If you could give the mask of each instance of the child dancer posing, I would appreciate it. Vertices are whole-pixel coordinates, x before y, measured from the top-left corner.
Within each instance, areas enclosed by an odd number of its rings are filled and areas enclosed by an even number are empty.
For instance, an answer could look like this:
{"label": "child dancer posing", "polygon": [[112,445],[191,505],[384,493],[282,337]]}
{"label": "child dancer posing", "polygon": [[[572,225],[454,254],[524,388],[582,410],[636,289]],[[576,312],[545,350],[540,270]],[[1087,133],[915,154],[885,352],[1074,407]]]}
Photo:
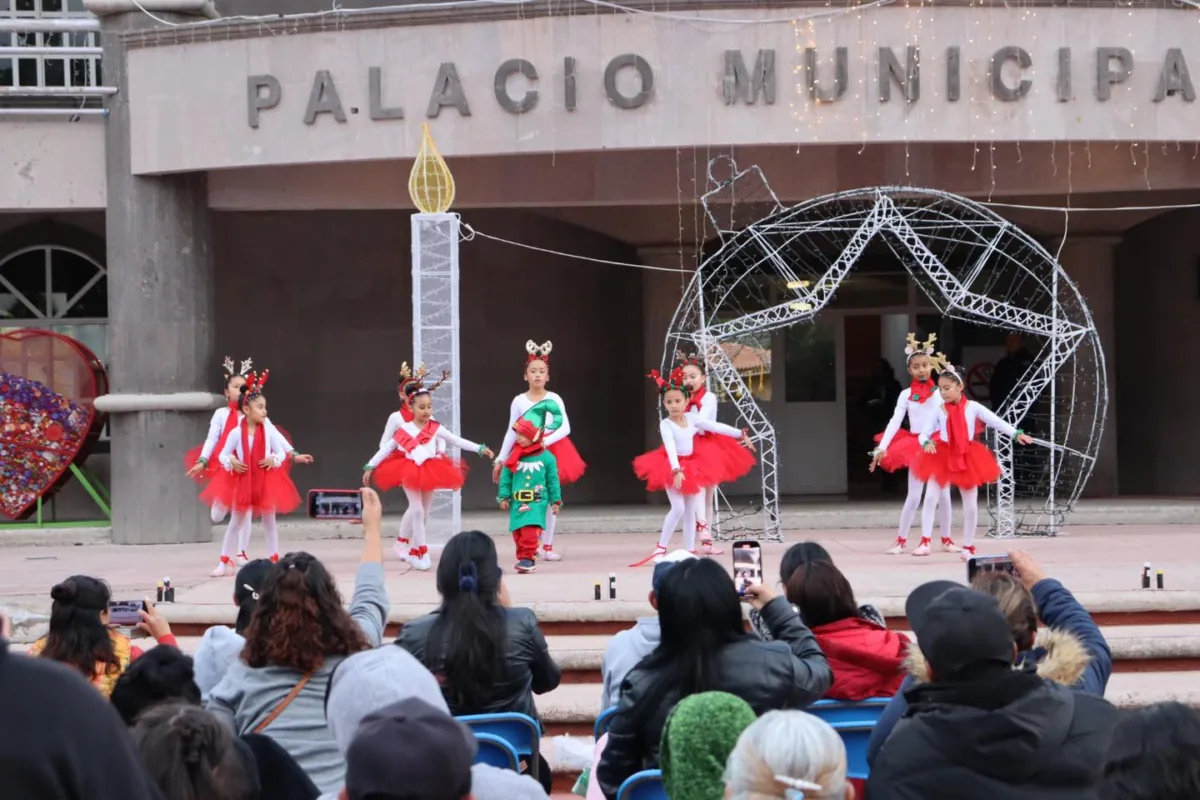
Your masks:
{"label": "child dancer posing", "polygon": [[401,387],[414,419],[402,422],[392,437],[386,441],[364,467],[363,486],[369,486],[373,478],[377,489],[384,490],[402,486],[409,502],[400,529],[412,532],[412,545],[404,559],[418,570],[429,570],[431,566],[426,543],[426,518],[430,511],[435,490],[461,490],[466,470],[462,462],[448,454],[447,447],[451,446],[492,458],[494,453],[483,444],[477,444],[457,436],[432,419],[433,409],[431,393],[448,377],[448,372],[436,383],[428,387],[423,383],[427,372],[423,364],[413,373],[405,363],[400,374],[405,379]]}
{"label": "child dancer posing", "polygon": [[[398,392],[400,403],[399,410],[389,415],[379,445],[380,449],[385,447],[399,429],[402,424],[413,420],[413,414],[404,391],[406,382],[412,378],[403,372],[399,375]],[[401,520],[400,529],[394,545],[394,551],[400,560],[407,562],[411,545],[411,517],[404,515]]]}
{"label": "child dancer posing", "polygon": [[633,466],[636,476],[646,482],[647,491],[666,491],[671,507],[665,518],[658,545],[648,557],[631,565],[635,567],[655,561],[665,555],[676,527],[682,521],[686,549],[696,554],[696,513],[705,488],[716,485],[724,473],[720,460],[711,453],[694,450],[695,436],[701,432],[723,436],[739,441],[752,453],[755,447],[744,432],[722,423],[687,417],[685,411],[690,394],[685,384],[682,369],[676,367],[665,381],[657,370],[652,370],[648,376],[655,381],[668,416],[659,423],[663,445],[634,459]]}
{"label": "child dancer posing", "polygon": [[[205,443],[191,449],[185,455],[184,460],[188,475],[202,486],[207,484],[220,468],[218,463],[212,463],[213,453],[220,453],[229,434],[242,419],[238,407],[241,387],[245,384],[252,365],[252,359],[245,359],[236,371],[233,359],[227,356],[223,364],[225,386],[223,394],[227,401],[227,405],[213,412]],[[228,508],[215,504],[212,508],[211,520],[218,524],[228,512]]]}
{"label": "child dancer posing", "polygon": [[[931,377],[936,334],[930,335],[925,342],[919,343],[914,333],[909,333],[905,350],[908,371],[913,380],[907,392],[902,392],[897,401],[894,413],[884,432],[874,438],[879,444],[871,454],[870,472],[880,467],[889,472],[908,469],[908,492],[901,512],[898,535],[892,547],[885,552],[890,555],[902,554],[906,549],[908,533],[913,523],[924,492],[929,491],[912,469],[912,464],[922,450],[917,438],[928,421],[941,408],[942,400],[936,384]],[[950,489],[944,485],[938,507],[942,549],[947,552],[958,552],[952,537]],[[912,556],[930,555],[931,541],[923,536]],[[906,415],[908,420],[908,430],[900,427]]]}
{"label": "child dancer posing", "polygon": [[959,372],[939,352],[933,359],[933,365],[939,374],[938,387],[944,405],[935,413],[930,415],[919,435],[922,451],[910,467],[918,479],[929,484],[922,510],[923,543],[930,538],[939,501],[952,485],[957,487],[962,498],[964,529],[962,555],[963,561],[975,555],[974,539],[978,520],[978,486],[993,483],[1000,477],[1001,469],[993,453],[983,444],[975,440],[976,424],[980,422],[1015,439],[1018,444],[1026,445],[1032,442],[1032,438],[1002,419],[982,405],[963,397],[963,380]]}
{"label": "child dancer posing", "polygon": [[510,529],[512,533],[518,561],[514,569],[519,573],[527,574],[535,571],[539,537],[561,508],[561,489],[555,456],[544,447],[543,431],[539,423],[545,419],[541,404],[537,404],[512,427],[516,437],[516,444],[502,469],[497,500],[501,509],[510,511]]}
{"label": "child dancer posing", "polygon": [[225,534],[219,564],[210,575],[217,578],[234,572],[234,544],[239,545],[244,556],[254,516],[261,517],[271,561],[277,561],[279,556],[277,514],[289,512],[300,505],[300,497],[283,462],[309,464],[314,461],[311,455],[298,454],[267,418],[267,404],[263,389],[270,372],[265,370],[260,377],[252,372],[241,391],[239,406],[243,418],[227,437],[218,458],[223,469],[216,474],[200,497],[214,507],[217,503],[232,511]]}
{"label": "child dancer posing", "polygon": [[[732,483],[752,471],[756,460],[747,450],[728,437],[708,434],[701,431],[696,434],[694,441],[694,450],[702,456],[711,456],[719,466],[721,471],[720,483]],[[693,420],[717,421],[718,403],[716,396],[706,389],[706,363],[696,354],[688,355],[678,351],[677,356],[678,365],[682,370],[685,386],[689,392],[689,397],[684,414]],[[707,555],[720,555],[723,551],[715,546],[709,526],[710,515],[715,515],[716,485],[706,487],[696,509],[696,528],[700,544],[700,552]]]}
{"label": "child dancer posing", "polygon": [[[546,388],[549,381],[549,355],[552,349],[552,342],[548,341],[539,346],[529,339],[526,344],[527,356],[524,377],[529,387],[527,391],[514,397],[510,409],[509,428],[493,468],[493,481],[498,482],[504,462],[508,460],[516,440],[516,434],[513,427],[533,406],[548,399],[553,401],[562,416],[556,427],[540,426],[545,428],[543,445],[556,458],[560,483],[564,486],[579,481],[586,469],[586,465],[569,437],[571,430],[564,404],[560,396]],[[544,559],[548,561],[560,561],[562,556],[553,547],[557,515],[551,515],[547,520],[541,538]]]}

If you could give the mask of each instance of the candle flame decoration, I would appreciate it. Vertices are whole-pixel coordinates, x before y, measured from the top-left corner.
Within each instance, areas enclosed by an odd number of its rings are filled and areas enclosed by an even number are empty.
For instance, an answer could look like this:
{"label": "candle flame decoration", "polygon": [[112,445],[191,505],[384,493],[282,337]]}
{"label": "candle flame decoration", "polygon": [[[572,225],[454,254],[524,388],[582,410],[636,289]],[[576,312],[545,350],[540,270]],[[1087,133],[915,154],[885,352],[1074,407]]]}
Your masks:
{"label": "candle flame decoration", "polygon": [[447,212],[451,206],[455,197],[455,185],[453,177],[444,159],[438,150],[427,123],[422,123],[422,143],[410,174],[408,185],[410,197],[420,212],[427,214]]}

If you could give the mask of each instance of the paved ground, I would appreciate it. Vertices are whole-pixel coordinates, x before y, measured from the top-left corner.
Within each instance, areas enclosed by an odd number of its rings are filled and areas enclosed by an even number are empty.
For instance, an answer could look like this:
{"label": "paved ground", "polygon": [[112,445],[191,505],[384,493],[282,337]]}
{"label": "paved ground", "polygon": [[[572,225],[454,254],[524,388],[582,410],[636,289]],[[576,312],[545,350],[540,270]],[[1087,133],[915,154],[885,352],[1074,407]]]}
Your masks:
{"label": "paved ground", "polygon": [[[128,547],[103,544],[87,546],[0,547],[0,608],[15,616],[48,612],[50,587],[69,574],[84,573],[108,579],[117,599],[129,599],[153,592],[155,582],[169,575],[177,589],[177,603],[226,604],[232,593],[232,578],[210,579],[206,575],[216,563],[217,544]],[[1048,571],[1076,591],[1102,597],[1138,593],[1142,562],[1165,568],[1167,591],[1200,590],[1200,525],[1073,527],[1069,534],[1050,539],[1021,539],[1014,543],[1034,554]],[[560,601],[594,603],[594,582],[601,581],[606,598],[609,573],[617,574],[618,600],[643,601],[649,589],[650,569],[629,569],[628,564],[647,555],[655,542],[651,534],[560,535],[558,545],[566,560],[556,564],[541,564],[536,575],[509,575],[510,592],[517,603]],[[935,578],[963,579],[966,567],[956,556],[938,553],[926,559],[882,554],[892,535],[883,531],[833,530],[788,533],[789,543],[813,538],[823,543],[850,578],[861,601],[901,598],[918,583]],[[394,604],[436,602],[435,574],[415,572],[395,560],[388,546],[386,554],[389,590]],[[361,552],[360,539],[297,541],[325,562],[348,593]],[[764,545],[768,576],[777,575],[778,562],[787,544]],[[1015,542],[980,539],[980,554],[1001,552]],[[512,561],[512,544],[505,538],[497,538],[505,569]],[[262,555],[261,533],[255,533],[251,555]]]}

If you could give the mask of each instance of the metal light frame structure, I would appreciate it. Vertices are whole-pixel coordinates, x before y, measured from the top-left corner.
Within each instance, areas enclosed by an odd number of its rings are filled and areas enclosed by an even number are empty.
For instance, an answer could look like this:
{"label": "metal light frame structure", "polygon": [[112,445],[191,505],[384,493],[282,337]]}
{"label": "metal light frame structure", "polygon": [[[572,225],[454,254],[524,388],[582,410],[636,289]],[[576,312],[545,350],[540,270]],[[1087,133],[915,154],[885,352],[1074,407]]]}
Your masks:
{"label": "metal light frame structure", "polygon": [[[1105,367],[1096,327],[1081,294],[1051,254],[1019,228],[981,205],[943,191],[907,187],[876,187],[825,196],[785,209],[757,167],[739,171],[733,159],[723,156],[709,162],[709,190],[701,200],[719,236],[719,247],[701,262],[676,311],[664,346],[664,369],[679,348],[705,353],[709,379],[733,402],[740,423],[748,427],[761,455],[761,536],[782,541],[778,481],[781,460],[774,428],[736,369],[722,344],[811,321],[827,306],[874,239],[882,239],[944,316],[1018,333],[1041,341],[1039,354],[997,413],[1014,424],[1034,418],[1047,429],[1036,441],[1047,455],[1031,475],[1026,469],[1018,481],[1011,439],[1000,435],[992,444],[1004,473],[989,497],[993,536],[1055,535],[1094,468],[1108,402]],[[729,298],[752,277],[773,281],[772,303],[743,314]],[[761,207],[768,211],[747,224],[738,218]],[[729,178],[716,179],[714,169],[727,162]],[[1018,493],[1029,500],[1018,508]],[[730,534],[717,527],[718,539]],[[718,199],[729,194],[728,205]]]}

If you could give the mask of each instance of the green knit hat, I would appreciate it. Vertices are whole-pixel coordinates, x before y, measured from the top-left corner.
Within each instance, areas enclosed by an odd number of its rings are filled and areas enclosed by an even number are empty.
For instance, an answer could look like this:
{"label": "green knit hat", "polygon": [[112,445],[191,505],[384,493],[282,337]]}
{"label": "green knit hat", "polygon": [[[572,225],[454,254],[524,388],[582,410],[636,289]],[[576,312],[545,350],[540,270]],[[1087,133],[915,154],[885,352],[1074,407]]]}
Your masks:
{"label": "green knit hat", "polygon": [[726,692],[707,692],[687,697],[676,705],[664,725],[659,759],[667,795],[673,800],[722,800],[725,796],[723,776],[727,760],[742,732],[756,720],[756,714],[744,700]]}

